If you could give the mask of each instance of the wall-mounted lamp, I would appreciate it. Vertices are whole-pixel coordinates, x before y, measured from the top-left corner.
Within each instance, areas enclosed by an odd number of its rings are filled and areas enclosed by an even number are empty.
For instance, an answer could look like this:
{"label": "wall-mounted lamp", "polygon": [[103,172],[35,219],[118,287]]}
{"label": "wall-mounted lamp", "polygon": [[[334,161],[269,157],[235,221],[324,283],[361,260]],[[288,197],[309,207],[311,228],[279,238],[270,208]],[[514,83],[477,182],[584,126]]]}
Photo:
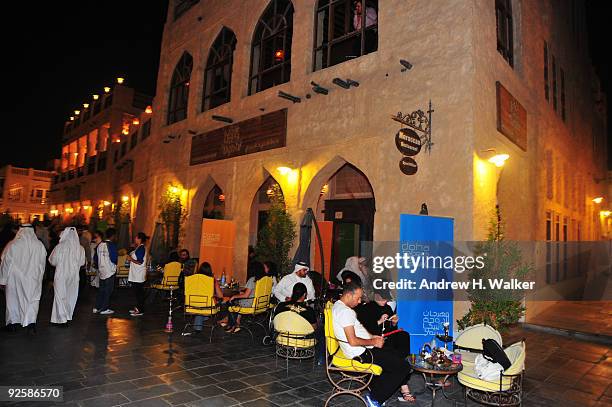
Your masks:
{"label": "wall-mounted lamp", "polygon": [[314,87],[312,88],[315,93],[324,94],[322,95],[327,95],[329,91],[328,90],[328,89],[322,87],[318,84],[313,81],[311,81],[311,85]]}
{"label": "wall-mounted lamp", "polygon": [[121,198],[122,202],[128,202],[129,200],[129,196],[125,195],[124,194]]}
{"label": "wall-mounted lamp", "polygon": [[510,157],[509,154],[501,153],[502,154],[497,154],[496,149],[492,148],[488,149],[482,151],[485,153],[490,153],[490,157],[486,160],[499,168],[503,167],[505,163],[508,159]]}
{"label": "wall-mounted lamp", "polygon": [[93,100],[97,100],[99,99],[99,95],[98,94],[94,94],[93,96],[92,94]]}
{"label": "wall-mounted lamp", "polygon": [[497,167],[503,167],[505,163],[505,162],[510,156],[507,154],[496,154],[488,159],[489,162],[493,164]]}
{"label": "wall-mounted lamp", "polygon": [[592,203],[593,202],[597,204],[600,204],[602,202],[604,198],[600,196],[601,197],[596,197],[592,199]]}
{"label": "wall-mounted lamp", "polygon": [[607,217],[611,215],[612,213],[612,211],[608,210],[603,210],[599,212],[602,217]]}
{"label": "wall-mounted lamp", "polygon": [[134,118],[132,121],[132,124],[135,125],[139,125],[140,123],[140,122],[138,118]]}
{"label": "wall-mounted lamp", "polygon": [[83,106],[86,110],[89,106],[89,104],[87,103],[83,103]]}
{"label": "wall-mounted lamp", "polygon": [[348,89],[350,88],[350,84],[340,78],[337,77],[332,80],[332,83],[344,89]]}
{"label": "wall-mounted lamp", "polygon": [[145,113],[147,114],[151,114],[153,111],[151,106],[147,106],[145,109]]}
{"label": "wall-mounted lamp", "polygon": [[124,83],[124,79],[123,77],[120,77],[116,78],[116,80],[118,84],[122,84]]}
{"label": "wall-mounted lamp", "polygon": [[402,67],[401,72],[406,72],[404,71],[409,70],[414,66],[408,61],[403,59],[399,59],[401,60],[399,61],[403,68]]}
{"label": "wall-mounted lamp", "polygon": [[[217,115],[212,115],[211,119],[212,118],[214,120],[223,122],[228,123],[233,123],[233,119],[232,119],[228,117]],[[191,134],[196,134],[196,132],[194,132]],[[191,131],[189,132],[191,133]]]}
{"label": "wall-mounted lamp", "polygon": [[299,103],[301,102],[301,98],[287,93],[282,91],[279,91],[277,96],[291,101],[294,103]]}
{"label": "wall-mounted lamp", "polygon": [[111,89],[110,87],[104,87],[103,89],[105,93],[109,93]]}
{"label": "wall-mounted lamp", "polygon": [[292,169],[288,167],[284,166],[279,166],[281,167],[277,167],[277,169],[281,175],[286,175],[290,173],[291,173]]}

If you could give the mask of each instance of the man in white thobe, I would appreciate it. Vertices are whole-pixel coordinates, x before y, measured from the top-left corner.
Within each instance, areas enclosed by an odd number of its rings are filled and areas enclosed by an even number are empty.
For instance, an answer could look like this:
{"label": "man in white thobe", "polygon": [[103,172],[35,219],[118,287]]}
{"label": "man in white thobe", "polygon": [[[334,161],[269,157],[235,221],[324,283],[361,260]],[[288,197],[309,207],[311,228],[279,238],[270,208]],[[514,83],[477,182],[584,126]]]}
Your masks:
{"label": "man in white thobe", "polygon": [[308,275],[309,268],[305,263],[299,262],[294,266],[294,272],[283,277],[277,285],[273,289],[274,296],[281,302],[290,301],[294,285],[299,282],[303,283],[307,289],[307,300],[315,300],[315,289],[312,281]]}
{"label": "man in white thobe", "polygon": [[28,326],[28,333],[36,333],[35,326],[38,312],[46,259],[46,251],[43,244],[36,236],[33,228],[29,223],[21,226],[14,239],[6,246],[0,258],[0,288],[4,288],[6,297],[6,323],[8,327],[16,326],[12,324],[20,324],[24,327]]}
{"label": "man in white thobe", "polygon": [[51,323],[62,324],[71,321],[78,297],[79,285],[79,271],[86,261],[85,252],[79,241],[79,237],[74,227],[67,227],[60,235],[60,240],[57,246],[53,250],[49,258],[50,265],[55,266],[54,287],[54,300],[51,318]]}

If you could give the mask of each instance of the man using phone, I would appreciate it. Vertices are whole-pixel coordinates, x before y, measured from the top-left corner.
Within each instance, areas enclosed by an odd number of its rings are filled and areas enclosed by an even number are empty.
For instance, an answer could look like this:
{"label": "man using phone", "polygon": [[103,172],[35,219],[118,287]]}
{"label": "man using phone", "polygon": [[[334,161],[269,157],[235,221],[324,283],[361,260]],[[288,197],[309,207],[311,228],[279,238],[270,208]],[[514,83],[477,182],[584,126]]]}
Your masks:
{"label": "man using phone", "polygon": [[[411,369],[406,360],[399,355],[392,349],[383,349],[384,341],[383,336],[370,334],[358,320],[357,315],[353,309],[360,303],[363,291],[355,282],[349,282],[343,288],[343,293],[339,300],[335,303],[332,309],[332,314],[334,334],[339,341],[341,349],[345,356],[363,363],[373,363],[382,367],[382,375],[374,377],[371,387],[371,392],[365,396],[368,407],[380,407],[401,385],[403,394],[408,389],[406,385]],[[414,398],[410,395],[412,399],[407,401],[414,401]]]}

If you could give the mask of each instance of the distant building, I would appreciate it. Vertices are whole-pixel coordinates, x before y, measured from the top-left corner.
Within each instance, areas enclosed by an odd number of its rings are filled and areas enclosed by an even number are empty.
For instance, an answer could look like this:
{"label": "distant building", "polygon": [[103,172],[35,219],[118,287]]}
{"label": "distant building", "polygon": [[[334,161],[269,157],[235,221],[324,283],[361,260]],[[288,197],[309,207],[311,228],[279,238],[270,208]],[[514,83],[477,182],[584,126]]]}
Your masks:
{"label": "distant building", "polygon": [[124,80],[119,79],[115,85],[102,90],[80,109],[75,110],[73,115],[65,124],[62,142],[61,158],[55,161],[57,173],[51,192],[50,215],[62,217],[67,221],[76,216],[81,216],[87,223],[94,214],[101,219],[111,216],[117,204],[121,202],[121,187],[133,182],[133,162],[130,158],[134,153],[134,149],[147,139],[150,132],[152,98],[122,84]]}
{"label": "distant building", "polygon": [[54,172],[50,171],[37,170],[32,168],[21,168],[8,165],[0,168],[0,213],[8,213],[17,221],[24,223],[30,222],[36,219],[43,220],[45,214],[49,213],[49,192],[54,174]]}

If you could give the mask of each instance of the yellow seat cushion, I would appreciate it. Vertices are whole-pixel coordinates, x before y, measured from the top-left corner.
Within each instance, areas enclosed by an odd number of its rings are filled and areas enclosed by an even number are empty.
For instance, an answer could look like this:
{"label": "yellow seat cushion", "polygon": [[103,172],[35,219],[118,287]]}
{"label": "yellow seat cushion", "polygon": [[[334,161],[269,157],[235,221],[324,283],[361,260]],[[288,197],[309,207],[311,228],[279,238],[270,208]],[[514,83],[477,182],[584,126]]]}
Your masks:
{"label": "yellow seat cushion", "polygon": [[314,347],[316,344],[316,340],[313,338],[303,339],[305,338],[298,338],[290,337],[280,334],[276,337],[276,343],[282,346],[292,347],[305,349]]}
{"label": "yellow seat cushion", "polygon": [[349,359],[346,358],[339,348],[337,352],[333,357],[332,364],[336,367],[349,372],[369,373],[373,374],[377,376],[382,374],[382,367],[378,365],[366,363],[362,363],[355,360]]}
{"label": "yellow seat cushion", "polygon": [[[463,369],[458,374],[458,379],[461,384],[470,388],[487,392],[493,392],[500,391],[500,383],[499,379],[492,381],[483,380],[479,378],[475,371],[475,363],[463,363],[463,353],[462,358]],[[512,364],[504,373],[504,375],[513,375],[520,374],[524,367],[525,355],[526,355],[524,342],[518,342],[505,349],[507,355]],[[512,377],[503,377],[501,383],[501,391],[505,391],[510,388],[512,381]]]}
{"label": "yellow seat cushion", "polygon": [[185,313],[188,314],[199,315],[208,316],[212,316],[218,313],[219,311],[219,307],[215,306],[211,308],[199,308],[191,306],[186,306],[185,309]]}

